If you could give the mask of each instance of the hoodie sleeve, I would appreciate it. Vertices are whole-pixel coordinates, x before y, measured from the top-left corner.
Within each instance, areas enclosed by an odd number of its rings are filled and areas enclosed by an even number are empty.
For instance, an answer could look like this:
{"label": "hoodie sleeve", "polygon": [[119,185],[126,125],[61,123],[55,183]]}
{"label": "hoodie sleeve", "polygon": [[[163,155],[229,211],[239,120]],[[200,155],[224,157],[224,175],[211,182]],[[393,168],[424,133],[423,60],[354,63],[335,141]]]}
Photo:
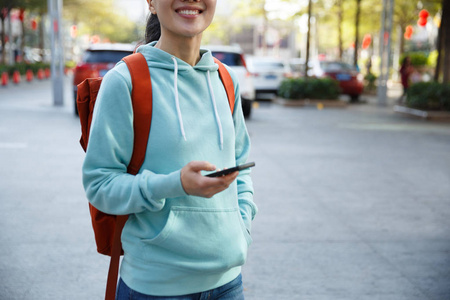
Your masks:
{"label": "hoodie sleeve", "polygon": [[[235,73],[231,69],[227,67],[233,80],[235,89],[235,105],[233,114],[233,118],[235,130],[235,152],[236,164],[241,164],[246,163],[250,152],[250,141],[243,114],[239,86]],[[251,222],[254,218],[258,210],[256,205],[253,200],[253,186],[250,174],[252,172],[248,169],[239,172],[237,179],[238,201],[241,214],[245,225],[249,232],[251,231]]]}
{"label": "hoodie sleeve", "polygon": [[[145,210],[157,211],[163,209],[166,198],[186,195],[181,184],[180,169],[169,174],[156,174],[146,169],[136,175],[127,174],[127,167],[132,157],[134,136],[133,125],[133,112],[131,102],[131,78],[125,78],[122,73],[128,72],[126,65],[122,64],[108,72],[104,78],[97,98],[91,128],[89,142],[82,170],[84,188],[88,199],[94,207],[106,213],[118,215],[123,215],[141,212]],[[118,72],[116,68],[122,68],[122,72]]]}

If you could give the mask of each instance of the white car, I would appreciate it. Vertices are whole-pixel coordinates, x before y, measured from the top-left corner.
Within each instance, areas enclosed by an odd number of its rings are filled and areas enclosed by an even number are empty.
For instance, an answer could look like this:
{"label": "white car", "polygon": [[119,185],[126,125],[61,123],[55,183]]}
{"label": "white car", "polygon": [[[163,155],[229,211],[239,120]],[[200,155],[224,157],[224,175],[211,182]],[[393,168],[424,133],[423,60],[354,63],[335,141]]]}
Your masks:
{"label": "white car", "polygon": [[277,93],[282,81],[286,78],[291,76],[291,72],[289,66],[281,59],[274,58],[268,57],[252,57],[248,59],[248,64],[250,72],[253,74],[255,91],[257,98],[263,94],[268,94],[272,95]]}
{"label": "white car", "polygon": [[245,59],[242,51],[239,46],[208,45],[201,48],[211,49],[212,55],[228,66],[233,69],[238,77],[239,84],[242,103],[243,113],[246,118],[250,116],[254,100],[255,100],[255,91],[253,83],[253,79],[247,68]]}

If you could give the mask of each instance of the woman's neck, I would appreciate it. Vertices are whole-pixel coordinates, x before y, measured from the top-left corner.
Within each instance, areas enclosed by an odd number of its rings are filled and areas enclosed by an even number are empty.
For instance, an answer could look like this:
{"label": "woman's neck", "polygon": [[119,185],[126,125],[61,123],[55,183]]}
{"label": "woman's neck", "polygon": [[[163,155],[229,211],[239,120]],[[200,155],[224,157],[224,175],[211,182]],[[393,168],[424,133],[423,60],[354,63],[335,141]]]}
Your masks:
{"label": "woman's neck", "polygon": [[200,55],[201,35],[192,38],[176,39],[166,38],[162,35],[155,47],[160,49],[184,61],[192,66],[196,65],[200,59]]}

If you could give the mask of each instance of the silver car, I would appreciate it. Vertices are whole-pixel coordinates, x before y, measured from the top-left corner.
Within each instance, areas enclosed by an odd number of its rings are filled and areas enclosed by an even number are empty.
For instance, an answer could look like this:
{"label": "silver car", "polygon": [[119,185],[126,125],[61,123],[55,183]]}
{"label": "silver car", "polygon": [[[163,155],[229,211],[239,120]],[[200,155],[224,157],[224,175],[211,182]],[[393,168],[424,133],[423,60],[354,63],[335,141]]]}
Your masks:
{"label": "silver car", "polygon": [[267,57],[253,57],[248,59],[248,64],[250,72],[253,74],[254,79],[254,83],[256,98],[259,98],[264,95],[268,95],[272,97],[276,94],[280,86],[282,81],[286,78],[291,76],[291,72],[289,67],[282,59]]}

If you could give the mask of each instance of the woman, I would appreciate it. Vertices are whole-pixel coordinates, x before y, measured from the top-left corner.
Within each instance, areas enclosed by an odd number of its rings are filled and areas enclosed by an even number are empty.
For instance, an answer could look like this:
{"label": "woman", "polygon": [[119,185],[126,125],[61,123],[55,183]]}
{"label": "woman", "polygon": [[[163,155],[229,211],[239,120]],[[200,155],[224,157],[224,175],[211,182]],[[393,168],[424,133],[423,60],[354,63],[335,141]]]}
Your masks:
{"label": "woman", "polygon": [[407,91],[407,90],[409,86],[410,77],[413,71],[412,65],[411,64],[411,60],[409,56],[405,56],[402,62],[401,67],[399,71],[401,77],[401,81],[403,89],[403,93],[400,97],[398,101],[400,104],[403,102],[403,98],[406,97]]}
{"label": "woman", "polygon": [[83,171],[83,182],[89,201],[98,209],[106,213],[129,216],[122,233],[122,246],[124,250],[116,299],[194,299],[244,299],[240,272],[246,258],[247,249],[251,242],[251,222],[257,210],[253,200],[253,190],[249,171],[235,172],[224,177],[212,178],[204,176],[204,172],[244,163],[249,155],[250,143],[242,112],[236,75],[228,68],[234,82],[236,99],[234,113],[231,114],[225,91],[210,51],[200,49],[202,33],[211,23],[215,12],[216,0],[147,0],[151,14],[146,31],[146,43],[136,50],[145,56],[151,72],[153,95],[153,117],[145,161],[139,173],[135,176],[125,173],[132,154],[133,136],[130,75],[125,63],[119,63],[105,76],[97,99]]}

